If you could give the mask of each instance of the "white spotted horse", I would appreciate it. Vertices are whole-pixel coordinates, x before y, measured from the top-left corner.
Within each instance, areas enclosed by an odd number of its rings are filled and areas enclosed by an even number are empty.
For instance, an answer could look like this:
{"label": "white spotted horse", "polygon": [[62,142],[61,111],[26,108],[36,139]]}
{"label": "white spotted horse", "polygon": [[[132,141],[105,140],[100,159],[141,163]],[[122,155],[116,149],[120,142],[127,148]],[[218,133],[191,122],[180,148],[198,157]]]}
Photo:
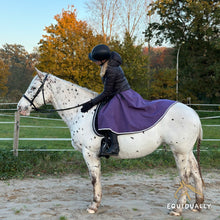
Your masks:
{"label": "white spotted horse", "polygon": [[[19,102],[17,108],[21,115],[30,115],[31,110],[36,109],[49,102],[58,110],[61,117],[68,126],[71,134],[72,144],[74,148],[82,153],[88,168],[93,188],[93,199],[87,210],[90,213],[96,213],[101,202],[102,194],[101,184],[100,180],[101,176],[101,163],[98,155],[100,150],[100,145],[102,138],[95,133],[92,124],[96,106],[86,113],[82,113],[78,107],[81,104],[97,96],[97,93],[72,83],[59,78],[51,74],[47,74],[37,70],[37,74],[32,81],[27,90]],[[200,142],[202,138],[202,129],[200,120],[197,114],[194,110],[182,103],[177,102],[171,106],[162,119],[149,129],[141,132],[130,134],[119,135],[118,138],[120,149],[119,155],[114,157],[122,159],[137,158],[146,156],[156,150],[161,144],[165,144],[169,145],[173,153],[180,177],[182,181],[187,184],[191,175],[194,179],[196,192],[201,192],[195,194],[195,207],[199,207],[204,202],[203,189],[203,182],[201,174],[200,166],[193,153],[193,147],[197,140],[197,151],[200,152]],[[184,186],[182,189],[181,195],[178,199],[176,208],[171,210],[170,214],[175,215],[181,215],[186,199],[187,188]]]}

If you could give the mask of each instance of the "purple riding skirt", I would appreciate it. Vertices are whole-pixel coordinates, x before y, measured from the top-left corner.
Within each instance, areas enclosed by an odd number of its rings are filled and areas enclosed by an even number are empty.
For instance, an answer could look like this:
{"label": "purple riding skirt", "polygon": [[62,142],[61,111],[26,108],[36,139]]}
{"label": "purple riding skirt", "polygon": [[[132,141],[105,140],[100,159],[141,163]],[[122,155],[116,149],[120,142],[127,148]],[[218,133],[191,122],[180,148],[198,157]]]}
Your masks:
{"label": "purple riding skirt", "polygon": [[98,131],[106,130],[110,130],[117,134],[134,133],[147,130],[153,126],[161,120],[171,106],[177,102],[172,100],[162,99],[150,101],[143,99],[138,93],[131,89],[130,89],[117,94],[108,102],[101,108],[98,114],[97,118]]}

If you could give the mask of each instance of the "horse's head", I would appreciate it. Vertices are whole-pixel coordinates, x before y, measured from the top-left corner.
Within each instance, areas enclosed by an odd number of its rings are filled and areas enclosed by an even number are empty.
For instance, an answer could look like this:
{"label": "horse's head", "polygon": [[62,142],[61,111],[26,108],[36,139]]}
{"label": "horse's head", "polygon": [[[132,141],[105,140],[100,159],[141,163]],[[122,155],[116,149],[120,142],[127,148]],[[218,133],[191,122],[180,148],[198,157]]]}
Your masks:
{"label": "horse's head", "polygon": [[47,84],[48,78],[48,74],[42,72],[36,69],[37,70],[37,74],[34,78],[23,96],[18,103],[17,108],[20,114],[25,115],[25,116],[30,115],[30,113],[33,109],[37,110],[38,108],[44,104],[46,104],[50,99],[50,94],[48,88],[48,82]]}

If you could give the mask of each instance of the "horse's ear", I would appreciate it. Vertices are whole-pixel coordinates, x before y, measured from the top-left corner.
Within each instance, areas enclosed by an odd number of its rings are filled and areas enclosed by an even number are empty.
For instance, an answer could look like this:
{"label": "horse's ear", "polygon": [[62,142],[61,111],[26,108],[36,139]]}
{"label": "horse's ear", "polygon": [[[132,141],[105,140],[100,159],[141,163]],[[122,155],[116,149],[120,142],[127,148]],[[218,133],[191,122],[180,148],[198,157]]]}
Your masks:
{"label": "horse's ear", "polygon": [[43,80],[45,76],[43,72],[42,72],[36,68],[34,69],[36,70],[38,75],[41,80]]}

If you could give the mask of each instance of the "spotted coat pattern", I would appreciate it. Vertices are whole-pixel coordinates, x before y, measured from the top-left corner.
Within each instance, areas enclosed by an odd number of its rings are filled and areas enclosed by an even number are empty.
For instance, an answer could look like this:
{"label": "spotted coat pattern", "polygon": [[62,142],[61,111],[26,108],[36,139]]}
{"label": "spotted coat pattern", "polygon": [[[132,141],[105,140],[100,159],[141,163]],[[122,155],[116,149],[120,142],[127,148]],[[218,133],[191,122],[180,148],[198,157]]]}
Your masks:
{"label": "spotted coat pattern", "polygon": [[[177,103],[171,107],[162,120],[149,130],[143,132],[118,136],[120,151],[118,158],[124,159],[131,158],[137,158],[145,156],[153,152],[162,144],[168,144],[173,152],[181,180],[187,183],[191,175],[194,179],[196,188],[202,194],[196,194],[196,203],[198,206],[204,201],[203,192],[201,173],[199,171],[199,165],[192,152],[195,142],[202,139],[202,131],[200,119],[193,109],[181,103]],[[93,188],[93,201],[87,209],[89,213],[96,213],[101,202],[102,192],[100,179],[101,175],[101,164],[98,155],[101,141],[101,137],[97,136],[94,132],[92,126],[92,120],[96,106],[86,113],[81,113],[80,108],[58,112],[68,126],[71,134],[72,142],[73,147],[82,153],[88,168]],[[51,103],[55,109],[68,108],[85,102],[97,96],[97,93],[61,79],[50,74],[45,84],[44,93],[46,103]],[[32,81],[25,94],[30,98],[33,97],[45,76],[45,74],[37,70],[38,74]],[[29,102],[22,97],[18,104],[18,111],[24,115],[29,115],[32,109]],[[39,108],[44,102],[41,92],[33,102]],[[182,196],[178,199],[177,203],[182,205],[186,203],[186,196],[183,189]],[[180,208],[171,211],[171,215],[180,215],[182,211],[181,205]]]}

